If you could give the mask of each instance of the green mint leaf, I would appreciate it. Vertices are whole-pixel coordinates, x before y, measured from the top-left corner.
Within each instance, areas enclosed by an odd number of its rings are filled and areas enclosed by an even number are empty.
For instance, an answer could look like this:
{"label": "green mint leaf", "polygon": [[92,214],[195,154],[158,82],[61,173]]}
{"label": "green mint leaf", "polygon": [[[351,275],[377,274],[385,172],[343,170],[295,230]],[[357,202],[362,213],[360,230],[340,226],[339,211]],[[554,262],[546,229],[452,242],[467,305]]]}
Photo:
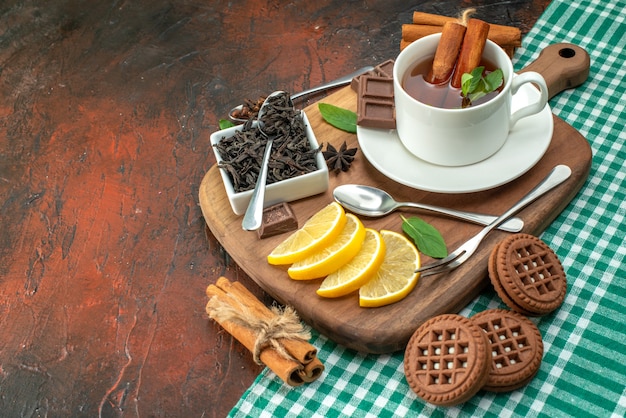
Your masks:
{"label": "green mint leaf", "polygon": [[480,87],[482,83],[483,77],[482,79],[482,75],[484,68],[485,67],[479,66],[481,67],[476,67],[471,73],[472,77],[471,82],[469,88],[469,93],[475,93]]}
{"label": "green mint leaf", "polygon": [[222,129],[226,129],[236,125],[229,120],[223,119],[220,119],[219,122],[219,128]]}
{"label": "green mint leaf", "polygon": [[318,108],[324,120],[336,128],[352,133],[356,133],[357,114],[355,112],[332,105],[324,103],[319,103]]}
{"label": "green mint leaf", "polygon": [[471,81],[474,77],[472,75],[468,73],[464,73],[461,77],[461,83],[462,95],[466,97],[469,93],[470,85],[471,85]]}
{"label": "green mint leaf", "polygon": [[472,102],[476,101],[487,94],[497,90],[503,82],[503,73],[501,69],[496,69],[484,77],[482,75],[484,70],[484,66],[478,66],[470,73],[466,73],[462,75],[462,95],[464,98],[462,107],[464,108],[470,106]]}
{"label": "green mint leaf", "polygon": [[500,69],[496,69],[490,73],[483,79],[484,81],[486,93],[492,92],[499,88],[503,81],[503,71]]}
{"label": "green mint leaf", "polygon": [[433,258],[443,258],[447,256],[448,252],[443,237],[437,229],[423,220],[417,217],[406,218],[401,215],[403,220],[402,229],[408,236],[412,238],[420,252]]}
{"label": "green mint leaf", "polygon": [[487,94],[489,92],[487,92],[483,89],[481,89],[474,93],[473,93],[468,96],[471,103],[479,99]]}

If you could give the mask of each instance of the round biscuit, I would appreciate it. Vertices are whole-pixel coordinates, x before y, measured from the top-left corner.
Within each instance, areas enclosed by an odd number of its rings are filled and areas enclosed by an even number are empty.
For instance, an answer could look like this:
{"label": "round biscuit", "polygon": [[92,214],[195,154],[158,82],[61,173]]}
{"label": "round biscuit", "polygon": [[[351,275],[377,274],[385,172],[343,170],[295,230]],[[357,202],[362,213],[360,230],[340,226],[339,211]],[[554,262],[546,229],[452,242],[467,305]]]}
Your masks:
{"label": "round biscuit", "polygon": [[502,309],[492,309],[478,313],[470,319],[482,328],[488,337],[491,349],[491,367],[488,380],[482,389],[497,392],[510,391],[526,385],[536,374],[540,367],[543,355],[543,344],[541,333],[532,321],[516,312]]}
{"label": "round biscuit", "polygon": [[510,299],[524,311],[536,315],[548,314],[562,304],[567,290],[567,284],[564,270],[556,254],[543,241],[536,237],[528,234],[521,233],[512,235],[499,244],[496,261],[495,261],[499,282]]}
{"label": "round biscuit", "polygon": [[525,315],[532,315],[532,313],[527,311],[513,301],[509,296],[504,288],[501,284],[498,274],[498,267],[497,263],[498,255],[498,248],[501,246],[497,244],[492,251],[489,258],[488,265],[488,272],[490,280],[496,292],[505,304],[515,311]]}
{"label": "round biscuit", "polygon": [[404,360],[404,370],[407,381],[412,390],[424,400],[435,405],[448,406],[459,404],[469,399],[481,389],[487,380],[491,365],[491,358],[487,336],[481,328],[467,318],[454,314],[443,314],[432,318],[425,322],[413,333],[406,348]]}

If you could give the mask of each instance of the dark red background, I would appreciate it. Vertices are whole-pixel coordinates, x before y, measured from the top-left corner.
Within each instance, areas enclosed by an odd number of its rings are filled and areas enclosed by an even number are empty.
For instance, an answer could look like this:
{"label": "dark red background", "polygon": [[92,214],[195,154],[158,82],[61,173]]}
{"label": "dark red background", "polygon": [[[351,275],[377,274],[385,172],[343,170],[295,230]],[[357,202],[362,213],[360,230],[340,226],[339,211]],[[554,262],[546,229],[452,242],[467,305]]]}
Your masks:
{"label": "dark red background", "polygon": [[398,54],[402,23],[410,23],[413,10],[450,15],[474,5],[480,18],[495,23],[518,26],[526,33],[550,1],[546,0],[488,1],[291,1],[153,0],[104,2],[60,0],[55,2],[6,0],[0,6],[0,334],[0,409],[2,416],[153,416],[224,417],[262,369],[253,363],[250,354],[206,316],[204,289],[221,275],[244,283],[268,304],[272,301],[242,273],[207,230],[198,205],[197,191],[202,177],[214,162],[208,136],[233,105],[279,88],[295,92],[334,79],[364,65],[375,65]]}

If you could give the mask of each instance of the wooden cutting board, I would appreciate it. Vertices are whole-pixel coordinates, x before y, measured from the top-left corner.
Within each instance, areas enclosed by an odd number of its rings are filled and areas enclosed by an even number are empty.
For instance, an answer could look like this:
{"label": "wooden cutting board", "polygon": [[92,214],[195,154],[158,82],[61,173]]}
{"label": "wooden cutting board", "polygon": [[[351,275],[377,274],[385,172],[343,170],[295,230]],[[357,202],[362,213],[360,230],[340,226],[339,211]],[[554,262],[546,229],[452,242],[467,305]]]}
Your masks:
{"label": "wooden cutting board", "polygon": [[[368,353],[386,353],[402,350],[417,327],[432,316],[460,311],[486,287],[490,285],[487,273],[487,261],[492,247],[509,234],[498,230],[490,233],[474,255],[463,265],[449,273],[421,278],[413,291],[402,301],[380,308],[360,308],[357,293],[336,299],[324,299],[315,293],[322,280],[294,281],[289,278],[284,267],[270,266],[265,258],[286,235],[259,240],[256,232],[246,232],[241,227],[242,217],[233,214],[224,190],[218,167],[214,165],[206,174],[199,189],[199,201],[206,222],[213,234],[243,270],[268,293],[280,302],[294,307],[305,322],[332,340],[349,348]],[[325,193],[291,203],[300,226],[314,213],[333,201],[332,190],[340,184],[355,183],[376,186],[389,192],[397,199],[497,215],[503,213],[538,183],[556,164],[567,164],[572,170],[572,176],[564,183],[517,214],[526,222],[523,232],[539,235],[565,208],[585,182],[591,166],[591,150],[585,138],[564,121],[553,115],[554,131],[549,148],[538,164],[516,180],[491,190],[462,194],[443,194],[418,190],[399,184],[381,174],[359,152],[350,170],[338,175],[330,173],[330,187]],[[557,44],[547,48],[538,60],[529,67],[542,73],[550,88],[551,97],[564,89],[582,83],[587,76],[589,63],[587,53],[572,45]],[[443,236],[450,251],[481,230],[480,226],[421,211],[405,210],[377,219],[360,217],[366,227],[401,231],[401,214],[418,216],[435,226]],[[356,135],[343,132],[325,123],[315,104],[304,109],[319,141],[339,146],[345,141],[349,147],[359,147]],[[356,95],[348,86],[325,98],[323,102],[356,111]],[[563,53],[563,48],[573,49],[575,60]],[[422,264],[432,261],[427,257],[422,256]],[[550,59],[552,63],[541,62]]]}

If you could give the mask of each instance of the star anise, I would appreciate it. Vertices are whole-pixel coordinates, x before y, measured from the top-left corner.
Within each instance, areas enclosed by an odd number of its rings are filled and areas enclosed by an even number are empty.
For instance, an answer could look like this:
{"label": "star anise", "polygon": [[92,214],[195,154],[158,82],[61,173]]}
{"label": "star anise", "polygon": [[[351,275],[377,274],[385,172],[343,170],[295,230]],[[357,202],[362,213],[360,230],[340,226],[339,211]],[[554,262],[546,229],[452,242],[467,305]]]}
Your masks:
{"label": "star anise", "polygon": [[323,151],[323,155],[330,170],[331,170],[337,174],[341,171],[346,171],[349,169],[357,151],[357,148],[352,148],[348,149],[345,140],[338,150],[331,144],[327,143],[326,151]]}

